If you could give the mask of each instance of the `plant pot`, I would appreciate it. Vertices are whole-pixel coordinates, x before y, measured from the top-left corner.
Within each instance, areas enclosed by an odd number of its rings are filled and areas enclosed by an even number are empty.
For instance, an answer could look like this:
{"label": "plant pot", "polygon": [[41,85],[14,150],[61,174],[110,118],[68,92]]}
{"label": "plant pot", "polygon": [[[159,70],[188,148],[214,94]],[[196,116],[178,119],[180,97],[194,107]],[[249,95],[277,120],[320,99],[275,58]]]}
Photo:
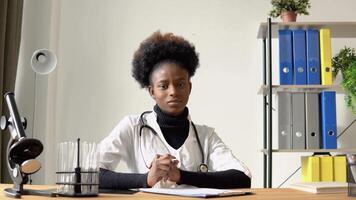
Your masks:
{"label": "plant pot", "polygon": [[281,15],[282,21],[285,22],[295,22],[297,17],[297,14],[293,11],[285,11],[287,12],[282,12]]}

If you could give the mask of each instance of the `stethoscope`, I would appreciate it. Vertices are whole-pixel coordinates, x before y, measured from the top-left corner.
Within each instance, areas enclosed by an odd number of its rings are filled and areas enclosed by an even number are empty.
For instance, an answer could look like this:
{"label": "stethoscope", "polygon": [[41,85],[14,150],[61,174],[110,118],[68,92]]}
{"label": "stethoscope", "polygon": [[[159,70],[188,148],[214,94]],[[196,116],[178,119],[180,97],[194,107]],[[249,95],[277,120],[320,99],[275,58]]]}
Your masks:
{"label": "stethoscope", "polygon": [[[205,161],[204,152],[199,138],[198,135],[196,127],[192,121],[191,123],[192,125],[195,133],[195,137],[196,137],[201,154],[202,161],[198,168],[198,171],[201,172],[208,172],[208,166]],[[139,135],[141,139],[142,131],[144,128],[148,128],[155,136],[157,136],[157,132],[150,126],[145,123],[143,119],[143,117],[144,115],[152,112],[153,111],[145,111],[140,115],[140,119],[139,119],[141,126],[139,130]],[[145,163],[147,168],[149,168],[148,167],[145,160],[143,155],[141,145],[141,141],[139,145],[141,155]],[[168,148],[165,146],[167,148],[168,152],[169,152]],[[162,143],[164,142],[160,139],[162,142]],[[140,138],[139,142],[141,140]]]}

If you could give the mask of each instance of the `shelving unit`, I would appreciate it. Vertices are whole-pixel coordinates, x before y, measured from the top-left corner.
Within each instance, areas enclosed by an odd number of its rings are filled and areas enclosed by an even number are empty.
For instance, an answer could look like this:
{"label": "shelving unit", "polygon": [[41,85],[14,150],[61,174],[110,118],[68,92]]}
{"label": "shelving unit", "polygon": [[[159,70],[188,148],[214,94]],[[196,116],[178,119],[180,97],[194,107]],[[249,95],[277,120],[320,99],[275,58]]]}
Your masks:
{"label": "shelving unit", "polygon": [[272,94],[282,91],[301,92],[309,91],[307,92],[327,90],[334,90],[337,92],[341,92],[341,87],[332,85],[331,86],[317,85],[282,85],[272,85],[272,38],[278,38],[278,29],[309,29],[313,28],[315,29],[326,28],[330,29],[332,38],[356,38],[356,22],[294,22],[290,23],[278,22],[271,22],[271,18],[268,18],[266,23],[261,23],[258,32],[257,38],[262,39],[263,61],[263,83],[258,93],[263,95],[263,166],[264,182],[263,184],[265,188],[272,188],[272,153],[281,152],[334,152],[355,153],[356,149],[318,149],[284,150],[272,149],[272,121],[273,123],[272,114],[272,108],[273,104],[272,99]]}
{"label": "shelving unit", "polygon": [[[355,38],[356,36],[356,22],[291,22],[287,23],[283,22],[272,22],[270,23],[271,31],[271,37],[274,38],[278,38],[278,30],[281,29],[309,29],[307,28],[313,29],[311,28],[317,29],[326,28],[330,29],[330,30],[332,34],[332,38]],[[269,23],[263,22],[265,23],[261,23],[258,32],[257,38],[259,39],[268,38],[268,29]]]}
{"label": "shelving unit", "polygon": [[[325,90],[332,90],[336,92],[337,93],[344,93],[339,85],[272,85],[272,94],[276,94],[278,92],[319,92]],[[269,92],[269,86],[265,85],[264,85],[259,89],[258,94],[267,95]]]}
{"label": "shelving unit", "polygon": [[[272,149],[272,152],[275,153],[328,153],[332,152],[337,153],[354,153],[356,152],[356,148],[352,148],[348,149]],[[264,149],[260,151],[264,153],[268,153],[267,149]]]}

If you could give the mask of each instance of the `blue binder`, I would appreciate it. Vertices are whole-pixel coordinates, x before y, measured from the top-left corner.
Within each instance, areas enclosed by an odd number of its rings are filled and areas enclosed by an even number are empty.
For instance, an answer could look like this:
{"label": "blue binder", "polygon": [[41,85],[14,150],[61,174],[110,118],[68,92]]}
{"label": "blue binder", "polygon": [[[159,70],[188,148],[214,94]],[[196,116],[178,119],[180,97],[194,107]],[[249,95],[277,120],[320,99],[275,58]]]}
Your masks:
{"label": "blue binder", "polygon": [[292,85],[293,83],[293,67],[292,46],[292,31],[287,29],[282,29],[284,30],[279,30],[279,68],[280,74],[279,72],[280,78],[280,85]]}
{"label": "blue binder", "polygon": [[305,30],[301,30],[299,29],[297,30],[293,30],[293,37],[292,35],[293,41],[293,53],[294,79],[294,84],[299,85],[304,85],[307,83],[306,78],[306,50],[306,41]]}
{"label": "blue binder", "polygon": [[337,136],[336,115],[336,107],[335,92],[333,91],[323,91],[320,98],[321,102],[321,125],[322,145],[323,149],[336,149],[337,147]]}
{"label": "blue binder", "polygon": [[307,57],[306,55],[307,61],[307,84],[319,85],[320,83],[320,63],[319,42],[319,31],[317,30],[311,29],[306,31],[306,51]]}

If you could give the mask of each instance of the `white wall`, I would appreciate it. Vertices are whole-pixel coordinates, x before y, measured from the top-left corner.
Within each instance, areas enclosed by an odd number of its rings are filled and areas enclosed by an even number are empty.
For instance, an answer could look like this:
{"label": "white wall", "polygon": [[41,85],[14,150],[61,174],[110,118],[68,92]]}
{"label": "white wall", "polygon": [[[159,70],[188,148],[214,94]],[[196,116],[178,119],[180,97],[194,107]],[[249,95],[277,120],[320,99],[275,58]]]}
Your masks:
{"label": "white wall", "polygon": [[[247,164],[253,173],[253,187],[262,187],[262,126],[262,96],[256,95],[262,81],[262,42],[256,38],[259,24],[266,21],[270,5],[269,1],[255,0],[197,0],[193,1],[163,0],[75,0],[48,1],[44,0],[25,0],[21,51],[16,89],[16,97],[22,114],[33,118],[33,98],[34,74],[29,68],[29,59],[33,50],[37,48],[50,48],[58,55],[58,68],[49,76],[37,76],[37,97],[36,116],[34,136],[41,139],[46,147],[41,159],[44,166],[35,179],[35,183],[55,183],[56,144],[62,141],[75,140],[78,136],[84,140],[99,142],[125,115],[151,109],[154,103],[145,90],[141,89],[131,76],[131,59],[140,42],[155,31],[170,32],[183,36],[195,44],[197,50],[200,54],[200,66],[193,80],[193,91],[188,105],[193,119],[197,123],[202,123],[215,127],[219,135],[231,148],[237,157]],[[311,16],[299,17],[299,21],[355,21],[356,15],[353,11],[356,6],[355,0],[340,0],[336,2],[331,0],[312,0]],[[273,185],[276,186],[299,166],[299,154],[275,154]],[[354,118],[344,107],[342,96],[338,95],[338,125],[339,131]],[[356,47],[355,40],[333,40],[333,54],[345,45]],[[277,74],[277,57],[274,58],[274,73]],[[276,55],[277,42],[274,41],[274,55]],[[277,146],[277,137],[275,136],[273,145]],[[298,180],[300,175],[296,175],[292,181]],[[350,134],[345,139],[356,138]],[[27,134],[32,135],[31,125]],[[345,140],[341,140],[340,146],[344,146]],[[278,83],[277,75],[273,82]]]}

